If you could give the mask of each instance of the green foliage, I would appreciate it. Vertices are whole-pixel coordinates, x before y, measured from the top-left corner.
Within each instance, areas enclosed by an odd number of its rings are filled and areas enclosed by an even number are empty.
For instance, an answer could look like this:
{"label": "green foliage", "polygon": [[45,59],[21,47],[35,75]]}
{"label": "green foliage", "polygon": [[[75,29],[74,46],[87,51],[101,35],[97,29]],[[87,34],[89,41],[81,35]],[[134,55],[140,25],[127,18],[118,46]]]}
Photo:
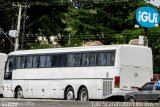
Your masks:
{"label": "green foliage", "polygon": [[115,37],[117,41],[116,43],[119,44],[128,44],[130,40],[134,39],[138,39],[139,36],[144,35],[144,30],[142,29],[140,29],[128,30],[127,29],[123,31],[119,34],[116,34]]}
{"label": "green foliage", "polygon": [[64,30],[65,24],[63,22],[63,16],[64,18],[63,12],[65,12],[67,7],[68,6],[62,5],[63,6],[59,6],[55,5],[57,6],[32,6],[28,11],[28,13],[30,17],[28,21],[29,22],[28,25],[28,30],[33,33],[36,34],[38,34],[40,32],[43,34],[48,36],[53,35],[57,35],[59,33],[63,32],[63,28]]}
{"label": "green foliage", "polygon": [[27,45],[26,49],[41,49],[50,48],[54,48],[56,47],[50,44],[43,44],[35,43],[31,43]]}
{"label": "green foliage", "polygon": [[154,62],[153,60],[155,71],[159,71],[160,73],[160,27],[156,27],[158,28],[153,28],[149,29],[148,34],[148,39],[149,47],[153,48],[152,49],[153,57]]}
{"label": "green foliage", "polygon": [[15,15],[17,10],[18,9],[14,9],[12,8],[6,9],[2,8],[2,11],[0,7],[0,9],[0,28],[1,28],[5,31],[9,31],[10,29],[14,29],[15,27],[13,23],[14,23],[17,18]]}
{"label": "green foliage", "polygon": [[40,33],[41,32],[45,34],[50,35],[52,34],[54,30],[53,31],[54,27],[50,19],[47,15],[44,15],[40,17],[40,18],[30,25],[30,31],[34,33],[35,31],[35,33],[38,32],[38,29]]}
{"label": "green foliage", "polygon": [[[153,6],[142,0],[133,0],[130,2],[124,0],[84,0],[32,0],[27,0],[29,2],[37,3],[49,3],[44,5],[31,5],[31,7],[27,9],[27,13],[28,17],[27,22],[26,32],[35,35],[42,35],[48,38],[52,35],[59,36],[58,39],[59,44],[64,47],[73,46],[80,46],[83,42],[99,40],[105,44],[126,44],[132,39],[137,39],[139,35],[146,35],[143,28],[135,29],[134,26],[136,24],[135,15],[136,9],[142,6]],[[154,64],[154,68],[159,69],[160,67],[160,28],[148,29],[148,39],[149,47],[151,47],[153,51]],[[11,28],[16,29],[17,16],[18,12],[18,8],[8,8],[4,10],[0,10],[0,27],[5,31],[9,31]],[[32,39],[32,41],[27,41],[27,45],[26,49],[41,48],[51,48],[55,46],[49,44],[45,44],[41,45],[36,42],[36,39]],[[2,3],[10,3],[9,6],[11,6],[12,2],[17,2],[21,0],[8,0]],[[25,2],[26,0],[21,1]],[[33,37],[36,38],[38,37]]]}

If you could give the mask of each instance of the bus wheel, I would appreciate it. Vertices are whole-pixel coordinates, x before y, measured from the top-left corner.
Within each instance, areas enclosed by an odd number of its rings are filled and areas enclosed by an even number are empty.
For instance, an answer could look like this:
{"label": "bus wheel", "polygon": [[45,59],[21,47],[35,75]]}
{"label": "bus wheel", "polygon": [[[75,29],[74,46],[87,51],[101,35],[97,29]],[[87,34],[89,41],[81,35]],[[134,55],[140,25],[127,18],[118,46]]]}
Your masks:
{"label": "bus wheel", "polygon": [[136,102],[135,98],[131,97],[127,100],[130,102]]}
{"label": "bus wheel", "polygon": [[21,87],[19,87],[16,92],[16,98],[20,99],[23,98],[23,92]]}
{"label": "bus wheel", "polygon": [[88,101],[89,100],[88,93],[87,89],[84,87],[80,90],[79,95],[79,100],[82,101]]}
{"label": "bus wheel", "polygon": [[67,88],[67,89],[65,93],[65,100],[74,100],[75,98],[74,91],[72,87],[71,87]]}

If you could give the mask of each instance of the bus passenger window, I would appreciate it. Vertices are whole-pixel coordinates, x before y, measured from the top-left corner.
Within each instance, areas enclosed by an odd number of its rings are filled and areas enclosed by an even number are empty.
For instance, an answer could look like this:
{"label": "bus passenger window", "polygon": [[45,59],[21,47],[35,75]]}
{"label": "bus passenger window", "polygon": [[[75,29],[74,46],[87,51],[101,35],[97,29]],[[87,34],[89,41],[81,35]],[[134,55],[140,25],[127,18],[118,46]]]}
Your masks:
{"label": "bus passenger window", "polygon": [[109,66],[114,66],[115,54],[112,52],[108,53],[107,54],[107,60],[106,65]]}
{"label": "bus passenger window", "polygon": [[66,67],[67,63],[67,55],[66,54],[63,54],[61,55],[60,64],[61,67]]}
{"label": "bus passenger window", "polygon": [[34,56],[33,59],[33,65],[32,66],[33,68],[37,68],[38,67],[39,57],[38,56]]}
{"label": "bus passenger window", "polygon": [[60,65],[60,55],[53,55],[52,63],[52,67],[59,67]]}
{"label": "bus passenger window", "polygon": [[21,68],[25,68],[26,59],[27,58],[23,56],[22,58],[21,56]]}
{"label": "bus passenger window", "polygon": [[74,63],[74,54],[68,54],[67,66],[69,67],[73,67]]}
{"label": "bus passenger window", "polygon": [[83,53],[82,57],[82,61],[81,66],[89,66],[89,61],[90,53]]}
{"label": "bus passenger window", "polygon": [[39,65],[39,67],[45,67],[46,60],[46,56],[40,56]]}
{"label": "bus passenger window", "polygon": [[51,56],[47,56],[46,59],[46,67],[51,67],[52,61],[52,57]]}
{"label": "bus passenger window", "polygon": [[21,64],[21,57],[16,57],[16,67],[17,69],[20,68]]}
{"label": "bus passenger window", "polygon": [[101,66],[105,66],[106,64],[106,53],[102,52],[98,53],[97,65]]}
{"label": "bus passenger window", "polygon": [[77,66],[75,67],[80,66],[81,58],[81,54],[77,53],[75,54],[74,55],[74,66]]}
{"label": "bus passenger window", "polygon": [[95,66],[96,64],[97,54],[95,53],[91,53],[90,56],[90,66]]}
{"label": "bus passenger window", "polygon": [[32,64],[33,60],[32,62],[33,56],[27,56],[27,57],[26,61],[27,59],[26,64],[26,68],[32,68]]}

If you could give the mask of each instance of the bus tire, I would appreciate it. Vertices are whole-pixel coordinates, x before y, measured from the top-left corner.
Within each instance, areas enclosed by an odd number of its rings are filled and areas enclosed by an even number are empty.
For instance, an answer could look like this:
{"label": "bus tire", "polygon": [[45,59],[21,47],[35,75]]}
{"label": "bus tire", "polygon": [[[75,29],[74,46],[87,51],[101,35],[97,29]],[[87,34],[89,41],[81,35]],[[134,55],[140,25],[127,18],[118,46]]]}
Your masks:
{"label": "bus tire", "polygon": [[84,86],[80,91],[78,97],[80,98],[77,98],[81,101],[88,101],[89,100],[88,91]]}
{"label": "bus tire", "polygon": [[65,93],[65,100],[75,100],[75,98],[74,91],[72,87],[68,87]]}
{"label": "bus tire", "polygon": [[16,98],[21,99],[23,98],[23,92],[21,87],[19,87],[16,91]]}

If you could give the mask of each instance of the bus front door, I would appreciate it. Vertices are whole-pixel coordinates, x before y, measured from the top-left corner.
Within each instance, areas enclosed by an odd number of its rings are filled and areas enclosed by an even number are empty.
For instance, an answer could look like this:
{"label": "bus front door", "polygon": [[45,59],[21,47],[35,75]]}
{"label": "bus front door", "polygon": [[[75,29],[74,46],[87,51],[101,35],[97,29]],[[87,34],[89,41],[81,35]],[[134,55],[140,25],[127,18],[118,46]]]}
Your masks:
{"label": "bus front door", "polygon": [[9,58],[8,58],[5,68],[5,72],[4,79],[7,80],[11,80],[12,78],[13,64],[13,58],[11,57]]}
{"label": "bus front door", "polygon": [[8,58],[8,59],[5,66],[4,80],[3,84],[4,88],[3,95],[5,97],[14,97],[14,94],[12,90],[12,81],[11,83],[12,78],[13,64],[13,58],[12,57]]}

